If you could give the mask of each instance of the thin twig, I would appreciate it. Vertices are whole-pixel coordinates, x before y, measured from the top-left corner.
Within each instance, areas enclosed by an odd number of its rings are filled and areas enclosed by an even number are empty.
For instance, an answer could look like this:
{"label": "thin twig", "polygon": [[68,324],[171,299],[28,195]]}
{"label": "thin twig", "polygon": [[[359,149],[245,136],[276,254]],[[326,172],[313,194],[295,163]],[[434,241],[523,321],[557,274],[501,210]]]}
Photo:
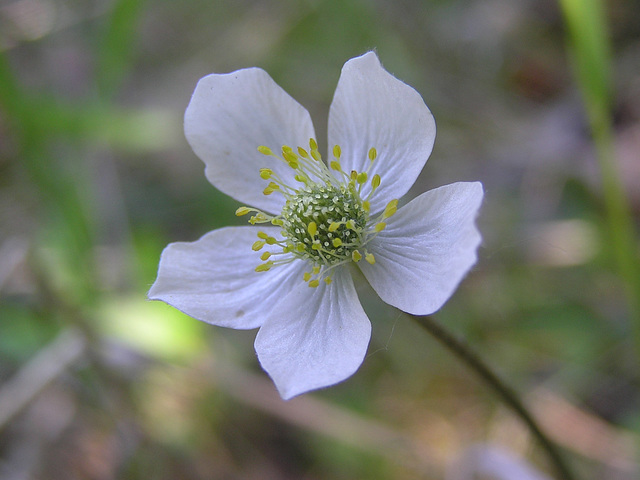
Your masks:
{"label": "thin twig", "polygon": [[553,464],[560,478],[566,480],[574,480],[574,477],[555,444],[545,434],[514,391],[503,382],[491,369],[464,341],[457,338],[446,330],[431,317],[427,316],[419,317],[415,316],[411,317],[422,327],[435,337],[440,343],[453,353],[470,368],[481,377],[484,382],[493,389],[503,402],[515,412],[527,426],[531,432],[535,436]]}

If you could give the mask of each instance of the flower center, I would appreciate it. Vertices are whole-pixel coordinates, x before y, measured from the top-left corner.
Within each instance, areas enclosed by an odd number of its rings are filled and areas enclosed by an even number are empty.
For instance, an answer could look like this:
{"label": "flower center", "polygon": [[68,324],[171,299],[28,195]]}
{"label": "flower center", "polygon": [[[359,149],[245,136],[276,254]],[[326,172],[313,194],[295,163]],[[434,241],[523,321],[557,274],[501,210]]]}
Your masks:
{"label": "flower center", "polygon": [[[254,212],[248,221],[253,225],[257,223],[269,223],[281,227],[282,239],[278,240],[262,231],[258,232],[258,240],[251,246],[254,251],[262,250],[264,246],[276,248],[263,252],[260,257],[265,262],[256,267],[257,272],[267,271],[273,267],[299,259],[306,261],[312,269],[302,277],[312,287],[317,287],[321,279],[331,284],[331,271],[340,265],[350,262],[359,262],[363,258],[371,264],[375,264],[375,256],[366,250],[367,243],[386,227],[384,220],[393,215],[397,207],[397,200],[391,200],[383,211],[374,218],[370,218],[370,199],[380,185],[381,179],[376,173],[370,181],[371,191],[363,198],[362,188],[368,181],[368,169],[363,172],[352,171],[347,174],[340,165],[341,148],[336,145],[333,149],[333,159],[328,166],[322,161],[315,139],[310,139],[308,152],[299,146],[296,153],[290,146],[282,146],[282,156],[275,155],[268,147],[257,147],[260,152],[284,162],[295,171],[294,179],[302,185],[295,186],[288,185],[269,168],[260,169],[260,177],[269,182],[263,193],[268,196],[277,191],[285,197],[285,204],[280,215],[274,216],[253,208],[239,207],[235,214],[239,216]],[[371,167],[377,155],[375,148],[371,148],[368,153]]]}
{"label": "flower center", "polygon": [[316,264],[334,265],[352,257],[350,256],[363,244],[368,215],[362,205],[362,201],[345,186],[336,187],[330,184],[320,185],[314,184],[288,199],[282,211],[283,234],[294,248],[292,254]]}

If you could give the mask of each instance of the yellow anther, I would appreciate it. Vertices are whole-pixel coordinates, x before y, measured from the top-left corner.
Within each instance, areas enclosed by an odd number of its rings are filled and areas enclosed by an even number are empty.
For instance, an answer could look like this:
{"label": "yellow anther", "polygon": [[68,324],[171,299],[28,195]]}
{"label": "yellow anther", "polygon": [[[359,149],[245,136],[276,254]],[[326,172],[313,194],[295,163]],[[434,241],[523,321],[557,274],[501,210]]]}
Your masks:
{"label": "yellow anther", "polygon": [[284,151],[283,149],[283,157],[287,162],[291,168],[297,169],[299,164],[298,162],[298,158],[293,151],[289,152],[290,151]]}
{"label": "yellow anther", "polygon": [[375,227],[374,229],[376,232],[380,232],[386,228],[386,223],[382,222],[379,222]]}
{"label": "yellow anther", "polygon": [[311,279],[312,275],[310,272],[305,272],[303,276],[304,281],[307,282]]}
{"label": "yellow anther", "polygon": [[350,175],[350,179],[352,180],[356,180],[358,173],[356,170],[351,170]]}
{"label": "yellow anther", "polygon": [[358,183],[360,184],[364,184],[367,180],[368,176],[366,172],[360,172],[362,173],[358,173],[356,178]]}
{"label": "yellow anther", "polygon": [[293,153],[293,149],[289,146],[288,145],[283,145],[282,148],[283,155],[285,153]]}
{"label": "yellow anther", "polygon": [[243,207],[239,207],[235,212],[235,215],[238,216],[242,216],[248,214],[252,210],[245,206],[241,206]]}
{"label": "yellow anther", "polygon": [[340,227],[340,223],[334,222],[332,222],[329,226],[328,231],[330,232],[334,232]]}
{"label": "yellow anther", "polygon": [[272,150],[268,147],[264,146],[260,146],[257,148],[259,152],[265,155],[273,155],[273,154]]}
{"label": "yellow anther", "polygon": [[283,221],[283,220],[277,218],[273,218],[271,221],[271,224],[275,226],[282,226],[284,222]]}
{"label": "yellow anther", "polygon": [[313,267],[312,270],[313,275],[318,275],[320,271],[320,267],[316,265],[316,266]]}
{"label": "yellow anther", "polygon": [[335,158],[339,159],[341,156],[341,147],[338,145],[334,145],[333,150],[333,154]]}
{"label": "yellow anther", "polygon": [[272,254],[271,252],[266,251],[260,256],[261,260],[265,261],[269,259]]}
{"label": "yellow anther", "polygon": [[256,272],[262,272],[267,271],[273,266],[274,262],[272,261],[271,261],[266,262],[266,263],[258,265],[255,269]]}
{"label": "yellow anther", "polygon": [[351,230],[355,231],[355,222],[351,219],[346,222],[346,228]]}
{"label": "yellow anther", "polygon": [[321,247],[320,243],[313,243],[311,246],[312,249],[315,250],[320,250],[322,249],[322,245]]}
{"label": "yellow anther", "polygon": [[310,222],[308,225],[307,230],[308,232],[312,237],[316,235],[317,231],[317,224],[314,222]]}
{"label": "yellow anther", "polygon": [[307,151],[301,147],[298,147],[298,153],[301,157],[305,158],[309,158],[309,155]]}
{"label": "yellow anther", "polygon": [[268,245],[273,245],[277,243],[277,240],[273,237],[267,237],[266,240],[265,240]]}
{"label": "yellow anther", "polygon": [[354,250],[352,253],[352,260],[357,263],[358,262],[362,259],[362,255],[361,254],[358,250]]}
{"label": "yellow anther", "polygon": [[305,251],[306,249],[305,245],[301,243],[298,243],[295,248],[296,248],[297,251],[301,253]]}
{"label": "yellow anther", "polygon": [[260,171],[260,176],[261,178],[266,180],[270,178],[273,174],[273,172],[271,169],[265,168],[261,168]]}
{"label": "yellow anther", "polygon": [[268,219],[267,217],[264,213],[258,212],[257,214],[249,218],[249,223],[253,225],[256,223],[263,223],[269,220]]}
{"label": "yellow anther", "polygon": [[389,202],[385,208],[385,209],[383,213],[383,218],[387,218],[392,216],[392,215],[396,213],[397,209],[398,200],[394,199]]}
{"label": "yellow anther", "polygon": [[334,160],[330,162],[330,168],[336,171],[340,171],[342,170],[341,166],[339,162],[335,160]]}
{"label": "yellow anther", "polygon": [[315,288],[319,286],[319,281],[318,279],[314,279],[309,282],[309,287]]}
{"label": "yellow anther", "polygon": [[262,231],[259,231],[257,234],[258,238],[265,240],[270,236],[268,234]]}
{"label": "yellow anther", "polygon": [[334,238],[332,242],[333,246],[337,248],[337,247],[341,246],[343,242],[342,241],[340,238]]}
{"label": "yellow anther", "polygon": [[314,149],[310,151],[311,155],[316,161],[320,162],[321,160],[321,156],[318,150],[316,149]]}
{"label": "yellow anther", "polygon": [[265,243],[265,242],[261,240],[257,240],[259,241],[254,242],[252,246],[252,250],[257,251],[258,251],[264,247]]}
{"label": "yellow anther", "polygon": [[373,254],[369,253],[368,252],[365,256],[366,261],[370,264],[372,265],[375,264],[375,258]]}
{"label": "yellow anther", "polygon": [[271,186],[267,186],[263,191],[264,196],[265,195],[269,195],[273,193],[274,191],[274,190]]}
{"label": "yellow anther", "polygon": [[370,202],[365,200],[364,202],[363,200],[362,206],[365,211],[368,212],[370,211]]}
{"label": "yellow anther", "polygon": [[327,285],[331,284],[332,280],[330,276],[328,276],[324,278],[324,280]]}
{"label": "yellow anther", "polygon": [[381,177],[377,174],[375,174],[372,179],[371,181],[371,185],[374,190],[378,188],[380,185],[381,181]]}
{"label": "yellow anther", "polygon": [[318,149],[318,145],[315,139],[311,138],[309,140],[309,145],[311,150],[316,150]]}
{"label": "yellow anther", "polygon": [[376,149],[372,147],[368,152],[368,157],[372,162],[376,159],[377,155],[377,151]]}
{"label": "yellow anther", "polygon": [[295,180],[299,182],[307,184],[308,180],[309,180],[308,177],[302,174],[296,174],[294,177]]}

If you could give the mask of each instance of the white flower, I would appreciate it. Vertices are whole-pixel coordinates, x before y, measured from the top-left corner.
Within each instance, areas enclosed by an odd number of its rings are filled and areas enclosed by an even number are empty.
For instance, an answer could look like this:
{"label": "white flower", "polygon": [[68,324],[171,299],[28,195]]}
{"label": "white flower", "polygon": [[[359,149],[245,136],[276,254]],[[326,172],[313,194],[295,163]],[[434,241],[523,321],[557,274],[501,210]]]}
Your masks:
{"label": "white flower", "polygon": [[481,183],[455,183],[426,192],[398,209],[398,199],[409,190],[429,157],[435,137],[435,121],[418,93],[383,69],[375,53],[370,52],[345,63],[329,113],[328,142],[332,154],[326,163],[320,158],[309,113],[277,85],[265,71],[254,67],[227,74],[212,74],[199,81],[185,115],[185,134],[194,151],[206,164],[205,176],[216,188],[251,207],[238,208],[237,215],[250,214],[251,226],[222,228],[209,233],[193,243],[171,243],[162,254],[157,277],[148,298],[163,301],[193,317],[215,325],[240,329],[260,328],[254,345],[259,359],[284,399],[339,382],[353,374],[361,365],[370,339],[371,325],[358,299],[350,271],[358,267],[382,300],[408,313],[426,315],[442,307],[476,259],[480,236],[474,223],[483,195]]}

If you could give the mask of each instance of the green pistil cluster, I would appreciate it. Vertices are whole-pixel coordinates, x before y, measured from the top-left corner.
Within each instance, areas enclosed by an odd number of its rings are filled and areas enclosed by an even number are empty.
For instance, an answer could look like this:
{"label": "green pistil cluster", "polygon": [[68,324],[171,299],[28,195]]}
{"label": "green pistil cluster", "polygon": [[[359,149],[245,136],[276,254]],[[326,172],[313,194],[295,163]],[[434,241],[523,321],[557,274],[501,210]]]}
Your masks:
{"label": "green pistil cluster", "polygon": [[[296,259],[306,260],[311,265],[311,271],[304,274],[304,281],[308,282],[310,287],[317,287],[320,280],[331,283],[331,269],[348,262],[358,262],[363,259],[374,265],[375,257],[366,250],[367,243],[386,227],[383,220],[396,213],[397,199],[388,203],[383,213],[371,220],[369,213],[371,197],[379,186],[381,180],[379,175],[374,175],[370,182],[371,190],[366,198],[361,197],[362,187],[368,180],[368,171],[344,173],[340,164],[341,148],[336,145],[333,149],[333,159],[328,166],[323,162],[314,139],[310,139],[308,151],[300,147],[295,151],[289,146],[282,146],[282,156],[275,155],[269,148],[262,146],[257,149],[265,155],[274,157],[284,162],[295,171],[294,179],[302,185],[296,187],[285,184],[270,168],[259,169],[261,178],[270,181],[262,193],[269,195],[279,191],[286,199],[281,215],[273,216],[249,207],[241,207],[235,212],[238,216],[254,212],[248,223],[269,223],[281,227],[282,240],[278,240],[261,231],[252,247],[255,252],[268,245],[278,247],[280,251],[265,251],[260,258],[265,262],[255,267],[258,272],[270,270],[274,266],[291,262]],[[377,155],[376,149],[370,148],[368,155],[371,166]]]}
{"label": "green pistil cluster", "polygon": [[351,258],[352,252],[358,249],[363,243],[368,214],[364,209],[359,198],[345,186],[336,187],[330,184],[321,185],[315,184],[302,190],[296,195],[287,200],[281,214],[283,233],[292,249],[293,254],[314,264],[324,264],[331,266]]}

